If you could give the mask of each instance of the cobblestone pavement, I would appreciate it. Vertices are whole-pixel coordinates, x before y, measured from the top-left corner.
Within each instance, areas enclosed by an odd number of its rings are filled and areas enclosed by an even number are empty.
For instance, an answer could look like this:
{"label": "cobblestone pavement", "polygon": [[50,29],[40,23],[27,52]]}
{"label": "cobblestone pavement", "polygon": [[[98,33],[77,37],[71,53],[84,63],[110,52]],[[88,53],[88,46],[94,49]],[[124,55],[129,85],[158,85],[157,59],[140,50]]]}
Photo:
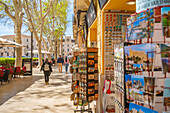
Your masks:
{"label": "cobblestone pavement", "polygon": [[[50,80],[49,85],[45,85],[43,74],[42,72],[39,72],[39,69],[34,69],[34,73],[33,77],[31,77],[15,80],[11,83],[0,87],[0,94],[1,98],[7,98],[6,100],[8,101],[4,102],[0,102],[3,104],[0,107],[0,113],[73,113],[74,107],[71,101],[70,102],[71,86],[71,75],[69,74],[57,73],[56,68],[53,68],[54,71],[50,77]],[[31,82],[27,83],[27,82],[31,80],[33,80]],[[19,88],[22,87],[24,88]]]}

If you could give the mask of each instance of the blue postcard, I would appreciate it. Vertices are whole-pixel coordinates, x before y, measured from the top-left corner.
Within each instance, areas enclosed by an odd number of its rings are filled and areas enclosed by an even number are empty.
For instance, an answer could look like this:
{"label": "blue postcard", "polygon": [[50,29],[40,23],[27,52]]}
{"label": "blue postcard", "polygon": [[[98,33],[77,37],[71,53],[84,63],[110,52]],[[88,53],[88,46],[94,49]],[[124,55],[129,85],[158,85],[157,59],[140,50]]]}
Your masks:
{"label": "blue postcard", "polygon": [[158,113],[158,112],[148,108],[146,108],[142,106],[136,105],[138,104],[130,103],[129,106],[129,113]]}

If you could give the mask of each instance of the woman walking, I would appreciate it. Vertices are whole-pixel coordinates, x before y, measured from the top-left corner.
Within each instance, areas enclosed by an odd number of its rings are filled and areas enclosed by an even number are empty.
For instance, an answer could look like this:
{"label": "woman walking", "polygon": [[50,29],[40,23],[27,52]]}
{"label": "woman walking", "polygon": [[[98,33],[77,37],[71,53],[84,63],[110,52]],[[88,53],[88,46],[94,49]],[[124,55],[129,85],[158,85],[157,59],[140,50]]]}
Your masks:
{"label": "woman walking", "polygon": [[64,60],[65,70],[67,75],[68,70],[69,62],[69,60],[67,56],[66,56]]}
{"label": "woman walking", "polygon": [[49,84],[49,77],[52,71],[52,69],[51,65],[48,61],[48,59],[46,59],[42,66],[40,70],[41,72],[43,69],[44,73],[45,81],[46,85]]}

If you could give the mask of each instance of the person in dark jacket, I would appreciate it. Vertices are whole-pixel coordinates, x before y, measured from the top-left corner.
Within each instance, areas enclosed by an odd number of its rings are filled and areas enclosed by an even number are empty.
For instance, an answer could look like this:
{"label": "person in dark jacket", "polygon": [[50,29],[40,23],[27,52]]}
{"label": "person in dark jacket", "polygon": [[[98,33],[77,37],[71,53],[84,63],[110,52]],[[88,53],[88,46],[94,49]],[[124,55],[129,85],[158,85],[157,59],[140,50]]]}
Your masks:
{"label": "person in dark jacket", "polygon": [[52,71],[52,69],[51,65],[48,61],[48,60],[47,58],[41,67],[40,71],[42,71],[43,69],[44,73],[45,81],[46,85],[49,84],[49,77]]}
{"label": "person in dark jacket", "polygon": [[60,54],[59,57],[57,60],[58,67],[59,71],[59,73],[62,73],[62,66],[64,62],[64,60],[61,56]]}

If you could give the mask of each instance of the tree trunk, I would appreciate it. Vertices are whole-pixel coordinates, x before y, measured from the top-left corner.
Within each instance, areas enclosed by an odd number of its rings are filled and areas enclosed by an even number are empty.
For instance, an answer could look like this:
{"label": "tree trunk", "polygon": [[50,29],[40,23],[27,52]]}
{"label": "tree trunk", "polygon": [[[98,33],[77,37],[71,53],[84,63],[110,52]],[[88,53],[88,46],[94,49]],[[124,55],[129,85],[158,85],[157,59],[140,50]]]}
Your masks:
{"label": "tree trunk", "polygon": [[[15,62],[15,67],[20,66],[18,67],[22,67],[22,47],[19,47],[15,49],[15,59],[16,57]],[[16,24],[15,30],[16,28],[15,32],[16,30],[15,34],[16,34],[15,38],[15,42],[21,44],[21,27],[17,25]],[[18,26],[18,27],[17,28],[17,26]]]}
{"label": "tree trunk", "polygon": [[[57,54],[59,57],[60,53],[60,45],[59,47],[60,43],[58,43],[57,44]],[[59,42],[60,39],[57,39],[57,42]]]}
{"label": "tree trunk", "polygon": [[39,55],[38,63],[39,61],[38,65],[39,67],[42,66],[43,62],[42,63],[42,59],[41,46],[41,41],[39,41],[38,44],[38,57]]}

